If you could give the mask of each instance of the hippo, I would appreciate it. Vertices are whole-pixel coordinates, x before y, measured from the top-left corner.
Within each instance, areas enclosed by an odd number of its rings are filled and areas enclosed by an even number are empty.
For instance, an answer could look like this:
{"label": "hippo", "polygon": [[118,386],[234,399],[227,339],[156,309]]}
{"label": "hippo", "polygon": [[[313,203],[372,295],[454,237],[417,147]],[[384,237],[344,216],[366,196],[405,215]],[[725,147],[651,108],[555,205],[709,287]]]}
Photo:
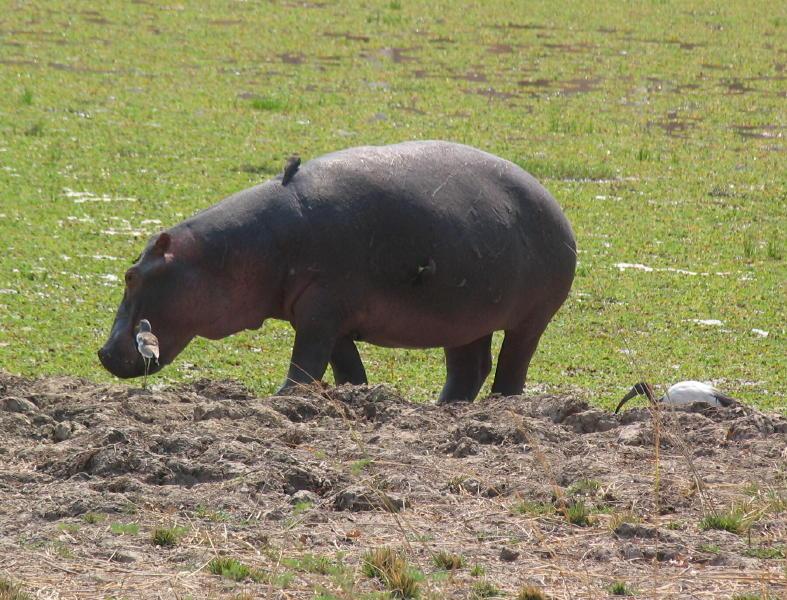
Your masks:
{"label": "hippo", "polygon": [[97,353],[104,368],[121,379],[142,376],[146,367],[135,346],[135,325],[146,318],[159,339],[160,357],[151,374],[170,364],[196,335],[216,340],[246,329],[259,329],[267,318],[288,320],[296,331],[291,360],[280,394],[321,379],[330,363],[336,384],[367,384],[367,376],[355,342],[361,341],[385,347],[444,348],[447,377],[438,402],[473,401],[492,368],[491,344],[493,331],[505,331],[491,392],[503,395],[522,394],[530,361],[546,326],[568,296],[576,269],[576,242],[571,226],[556,201],[535,178],[510,161],[465,145],[442,141],[412,141],[392,145],[356,147],[338,151],[292,166],[286,182],[281,176],[233,195],[153,237],[125,275],[125,291],[107,342]]}

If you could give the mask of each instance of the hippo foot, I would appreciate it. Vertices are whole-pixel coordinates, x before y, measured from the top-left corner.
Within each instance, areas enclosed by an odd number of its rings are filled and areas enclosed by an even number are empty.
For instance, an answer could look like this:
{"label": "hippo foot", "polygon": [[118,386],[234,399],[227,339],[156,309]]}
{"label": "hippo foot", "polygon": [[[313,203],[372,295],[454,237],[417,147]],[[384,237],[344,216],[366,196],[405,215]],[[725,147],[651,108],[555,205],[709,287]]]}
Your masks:
{"label": "hippo foot", "polygon": [[473,399],[463,398],[442,398],[442,397],[437,400],[436,404],[439,406],[444,406],[462,404],[469,404],[473,402]]}

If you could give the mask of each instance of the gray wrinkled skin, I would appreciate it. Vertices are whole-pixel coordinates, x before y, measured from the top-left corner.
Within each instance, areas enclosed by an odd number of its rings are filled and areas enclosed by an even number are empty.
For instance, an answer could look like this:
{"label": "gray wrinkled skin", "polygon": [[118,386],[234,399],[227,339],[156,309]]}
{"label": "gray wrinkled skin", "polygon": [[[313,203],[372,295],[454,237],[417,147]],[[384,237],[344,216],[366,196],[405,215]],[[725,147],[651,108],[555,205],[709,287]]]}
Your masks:
{"label": "gray wrinkled skin", "polygon": [[305,162],[284,187],[280,177],[235,194],[153,238],[127,274],[126,290],[107,344],[98,352],[104,366],[119,377],[141,376],[145,368],[132,343],[134,327],[143,317],[150,321],[161,346],[161,367],[171,362],[193,337],[221,338],[246,328],[259,328],[266,318],[288,319],[296,330],[292,360],[283,389],[321,379],[329,363],[338,382],[365,383],[367,378],[354,341],[360,340],[387,347],[445,347],[447,378],[440,401],[473,400],[491,369],[491,333],[500,330],[506,331],[491,391],[507,395],[522,393],[529,363],[545,328],[567,296],[574,277],[577,247],[570,225],[553,197],[530,175],[511,162],[467,146],[447,142],[427,141],[342,150]]}

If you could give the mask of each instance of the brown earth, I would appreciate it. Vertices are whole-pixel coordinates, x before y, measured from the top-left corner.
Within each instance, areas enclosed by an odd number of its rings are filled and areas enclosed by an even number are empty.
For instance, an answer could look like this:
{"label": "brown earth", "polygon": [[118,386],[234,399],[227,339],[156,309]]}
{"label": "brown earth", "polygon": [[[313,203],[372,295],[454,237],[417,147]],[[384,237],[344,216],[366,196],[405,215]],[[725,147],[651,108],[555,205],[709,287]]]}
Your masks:
{"label": "brown earth", "polygon": [[[553,599],[606,598],[610,584],[622,580],[642,598],[728,598],[745,593],[787,598],[787,574],[783,557],[787,547],[787,419],[741,406],[719,409],[697,405],[679,410],[632,409],[616,417],[570,396],[488,398],[473,404],[444,407],[411,404],[385,386],[306,389],[298,396],[259,399],[236,383],[204,382],[153,391],[66,378],[28,380],[0,373],[0,598],[3,580],[17,583],[34,598],[381,598],[382,583],[362,575],[362,554],[383,545],[402,550],[419,574],[421,598],[515,597],[521,586],[536,585]],[[258,581],[237,581],[209,573],[209,562],[219,555],[232,557],[255,569]],[[726,513],[733,506],[742,511],[742,534],[698,527],[703,516]],[[440,573],[432,559],[439,550],[461,554],[465,567]],[[582,527],[567,522],[567,507],[581,500],[590,511],[590,523]],[[179,527],[175,546],[156,546],[151,536],[157,527]],[[481,595],[484,580],[499,590],[498,595]],[[655,433],[660,440],[656,475]]]}

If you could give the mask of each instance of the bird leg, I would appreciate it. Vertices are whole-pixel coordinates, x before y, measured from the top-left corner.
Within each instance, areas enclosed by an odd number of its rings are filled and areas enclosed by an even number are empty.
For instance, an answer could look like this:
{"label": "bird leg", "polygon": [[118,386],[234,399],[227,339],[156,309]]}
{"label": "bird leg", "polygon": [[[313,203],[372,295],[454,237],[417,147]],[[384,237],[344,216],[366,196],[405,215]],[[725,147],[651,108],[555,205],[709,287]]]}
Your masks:
{"label": "bird leg", "polygon": [[145,370],[143,384],[143,389],[146,389],[146,383],[149,367],[149,365],[150,359],[147,359],[143,358],[143,360],[145,364]]}

